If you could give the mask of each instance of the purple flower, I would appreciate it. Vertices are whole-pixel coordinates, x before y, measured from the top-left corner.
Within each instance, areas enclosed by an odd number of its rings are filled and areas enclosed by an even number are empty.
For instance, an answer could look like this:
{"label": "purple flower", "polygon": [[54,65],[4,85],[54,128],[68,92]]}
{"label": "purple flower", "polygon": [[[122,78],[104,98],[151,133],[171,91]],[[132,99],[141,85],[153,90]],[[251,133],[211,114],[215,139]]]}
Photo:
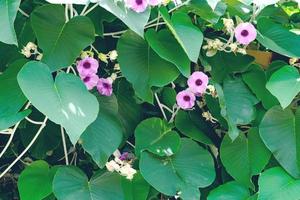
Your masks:
{"label": "purple flower", "polygon": [[237,40],[240,44],[247,45],[249,44],[256,39],[257,33],[257,32],[254,26],[250,23],[240,23],[235,29],[235,36]]}
{"label": "purple flower", "polygon": [[86,77],[87,75],[96,74],[99,66],[99,64],[97,60],[91,57],[88,57],[83,59],[79,61],[78,61],[77,65],[77,69],[81,77]]}
{"label": "purple flower", "polygon": [[196,98],[194,94],[190,91],[186,90],[179,92],[176,97],[177,105],[182,109],[187,110],[185,109],[190,109],[194,107]]}
{"label": "purple flower", "polygon": [[201,95],[205,92],[208,84],[208,77],[205,73],[197,71],[198,72],[194,72],[189,78],[187,82],[188,85],[191,92],[193,92],[196,96],[200,96]]}
{"label": "purple flower", "polygon": [[88,90],[90,90],[94,88],[97,84],[99,80],[99,77],[95,74],[90,74],[92,75],[88,75],[84,77],[81,77],[82,80],[86,86]]}
{"label": "purple flower", "polygon": [[148,4],[152,6],[156,6],[160,4],[161,4],[162,0],[148,0]]}
{"label": "purple flower", "polygon": [[122,153],[122,155],[118,158],[123,161],[128,159],[129,153],[127,152],[126,152]]}
{"label": "purple flower", "polygon": [[148,1],[146,0],[125,0],[126,7],[127,7],[133,10],[138,13],[144,12],[147,8],[148,4]]}
{"label": "purple flower", "polygon": [[98,92],[102,95],[107,96],[111,96],[112,94],[113,89],[112,86],[112,81],[109,79],[100,78],[97,85]]}

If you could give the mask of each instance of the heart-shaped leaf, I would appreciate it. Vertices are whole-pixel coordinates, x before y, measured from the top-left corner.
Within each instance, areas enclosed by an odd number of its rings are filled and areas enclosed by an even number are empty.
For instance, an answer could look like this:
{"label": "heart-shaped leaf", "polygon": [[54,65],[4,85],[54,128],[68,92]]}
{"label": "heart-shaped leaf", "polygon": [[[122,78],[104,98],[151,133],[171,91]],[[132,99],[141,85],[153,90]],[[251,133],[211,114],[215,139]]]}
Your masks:
{"label": "heart-shaped leaf", "polygon": [[19,73],[17,78],[20,86],[24,94],[35,107],[52,121],[63,126],[66,130],[72,143],[75,144],[84,131],[97,117],[99,109],[99,104],[95,96],[89,93],[85,86],[78,76],[67,74],[63,72],[58,74],[54,83],[49,67],[41,62],[31,61],[25,65]]}
{"label": "heart-shaped leaf", "polygon": [[42,61],[50,67],[51,71],[55,71],[64,67],[71,65],[79,55],[82,50],[89,45],[94,41],[95,30],[92,21],[87,17],[81,16],[73,17],[70,21],[66,22],[65,20],[64,7],[60,5],[46,5],[35,9],[31,16],[31,23],[34,31],[37,37],[39,47],[43,50],[43,56]]}
{"label": "heart-shaped leaf", "polygon": [[179,152],[171,157],[159,157],[146,151],[142,152],[139,164],[142,176],[157,190],[167,195],[172,196],[178,194],[183,200],[200,199],[199,187],[206,187],[214,181],[215,177],[214,163],[212,157],[207,150],[205,150],[196,143],[190,139],[181,139],[181,146]]}
{"label": "heart-shaped leaf", "polygon": [[173,14],[172,19],[170,19],[170,17],[166,8],[161,6],[160,11],[160,12],[169,29],[170,29],[172,33],[184,51],[191,61],[197,63],[199,56],[203,40],[203,35],[201,31],[198,27],[194,26],[190,18],[187,14],[179,12]]}
{"label": "heart-shaped leaf", "polygon": [[167,123],[159,118],[151,118],[143,121],[139,124],[135,130],[135,134],[136,144],[135,153],[139,156],[141,151],[146,150],[151,152],[160,156],[171,156],[179,150],[180,144],[180,137],[177,132],[171,130]]}
{"label": "heart-shaped leaf", "polygon": [[105,9],[113,14],[126,24],[130,29],[142,37],[143,37],[144,33],[144,28],[147,23],[150,16],[150,11],[151,9],[149,8],[145,11],[142,13],[138,13],[130,9],[126,8],[123,1],[119,1],[105,0],[99,0],[99,5]]}
{"label": "heart-shaped leaf", "polygon": [[149,46],[146,41],[132,31],[126,31],[119,40],[117,49],[119,54],[118,59],[122,73],[128,81],[132,83],[136,93],[141,99],[150,103],[153,103],[153,94],[151,90],[152,86],[162,87],[173,81],[178,77],[179,73],[175,65],[171,63],[164,60],[152,50]]}
{"label": "heart-shaped leaf", "polygon": [[5,0],[1,0],[0,3],[0,27],[2,27],[0,33],[0,41],[5,42],[3,43],[18,45],[17,38],[14,27],[14,23],[18,10],[21,0],[9,0],[11,1]]}
{"label": "heart-shaped leaf", "polygon": [[120,121],[117,116],[118,112],[118,108],[117,101],[114,95],[110,97],[102,97],[99,99],[101,112],[99,114],[97,118],[86,130],[81,137],[81,143],[85,151],[86,151],[91,155],[93,159],[101,168],[104,167],[108,159],[119,146],[121,144],[123,137],[123,127]]}
{"label": "heart-shaped leaf", "polygon": [[54,167],[50,169],[48,163],[44,161],[40,160],[41,161],[36,161],[32,163],[22,171],[18,180],[18,187],[21,199],[24,200],[39,200],[43,199],[52,193],[52,183],[54,175],[58,167]]}
{"label": "heart-shaped leaf", "polygon": [[210,192],[208,197],[207,200],[246,200],[250,197],[250,193],[248,188],[242,185],[237,182],[233,181],[231,181],[219,186]]}
{"label": "heart-shaped leaf", "polygon": [[279,101],[282,107],[285,108],[292,102],[295,97],[300,91],[300,76],[298,71],[295,67],[289,66],[284,66],[278,70],[274,73],[273,74],[267,83],[266,87]]}
{"label": "heart-shaped leaf", "polygon": [[267,111],[260,125],[259,129],[260,135],[267,148],[272,152],[274,156],[283,168],[294,177],[299,178],[300,176],[299,164],[300,158],[300,151],[299,136],[300,132],[298,127],[300,126],[300,109],[296,114],[296,118],[293,112],[289,109],[283,110],[280,106],[276,106],[271,109]]}
{"label": "heart-shaped leaf", "polygon": [[97,174],[93,176],[89,181],[87,177],[79,168],[73,167],[61,167],[57,172],[54,177],[53,184],[53,191],[56,197],[60,200],[72,200],[76,199],[85,200],[94,200],[99,199],[111,200],[124,199],[124,198],[121,186],[121,178],[118,174],[114,173],[105,173],[101,175]]}
{"label": "heart-shaped leaf", "polygon": [[124,177],[122,179],[122,181],[121,181],[124,194],[126,200],[145,200],[147,199],[150,188],[150,186],[141,175],[142,174],[138,173],[136,174],[135,174],[133,179],[131,180],[129,180]]}
{"label": "heart-shaped leaf", "polygon": [[297,180],[290,176],[286,171],[279,167],[275,167],[267,170],[260,176],[258,184],[259,186],[258,200],[281,200],[285,199],[292,200],[298,200],[300,195],[300,180]]}
{"label": "heart-shaped leaf", "polygon": [[189,76],[191,72],[190,67],[190,63],[189,58],[188,58],[183,50],[175,39],[168,30],[162,30],[157,33],[154,29],[151,29],[146,32],[145,37],[151,47],[158,55],[172,63],[176,65],[178,69],[183,75],[187,77]]}
{"label": "heart-shaped leaf", "polygon": [[248,134],[248,138],[246,138],[244,134],[240,134],[233,143],[228,135],[225,136],[222,142],[221,149],[220,148],[221,156],[221,160],[227,171],[235,180],[247,187],[255,188],[251,181],[252,176],[260,173],[264,168],[267,164],[269,160],[271,155],[270,151],[266,148],[264,144],[260,138],[259,133],[257,128],[252,128]]}
{"label": "heart-shaped leaf", "polygon": [[256,98],[247,87],[240,78],[231,79],[233,78],[228,78],[224,80],[223,89],[216,83],[217,94],[218,93],[222,116],[227,120],[229,130],[228,134],[233,141],[239,134],[239,130],[237,129],[237,125],[247,124],[251,122],[255,118],[256,114],[256,110],[254,106],[259,102]]}
{"label": "heart-shaped leaf", "polygon": [[292,32],[282,25],[278,23],[276,23],[270,19],[266,17],[264,17],[259,19],[257,24],[258,32],[257,39],[261,44],[270,49],[282,55],[284,55],[290,57],[300,57],[300,48],[299,50],[300,42],[300,36],[295,33]]}

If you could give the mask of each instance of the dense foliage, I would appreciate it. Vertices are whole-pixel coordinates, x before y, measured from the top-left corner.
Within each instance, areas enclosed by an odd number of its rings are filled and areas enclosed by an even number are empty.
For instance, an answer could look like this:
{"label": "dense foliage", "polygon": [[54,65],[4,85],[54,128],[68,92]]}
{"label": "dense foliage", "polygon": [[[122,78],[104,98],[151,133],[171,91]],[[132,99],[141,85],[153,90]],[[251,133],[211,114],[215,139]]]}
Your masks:
{"label": "dense foliage", "polygon": [[20,199],[25,200],[147,200],[170,199],[197,200],[300,200],[300,111],[299,106],[300,77],[299,73],[300,61],[300,10],[297,2],[272,0],[263,1],[253,0],[79,0],[0,0],[0,200]]}

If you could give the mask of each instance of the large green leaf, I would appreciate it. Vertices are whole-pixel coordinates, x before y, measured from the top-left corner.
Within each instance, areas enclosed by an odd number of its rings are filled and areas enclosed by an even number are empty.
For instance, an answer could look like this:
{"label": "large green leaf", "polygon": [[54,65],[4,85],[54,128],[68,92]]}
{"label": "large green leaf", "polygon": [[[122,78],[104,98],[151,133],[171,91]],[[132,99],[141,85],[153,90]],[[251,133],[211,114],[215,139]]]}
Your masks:
{"label": "large green leaf", "polygon": [[215,175],[214,163],[212,157],[207,150],[205,150],[196,143],[190,139],[181,139],[181,147],[178,153],[170,157],[160,158],[146,151],[141,153],[140,164],[141,175],[157,190],[167,195],[173,196],[177,194],[184,200],[195,200],[200,198],[199,186],[200,188],[206,187],[214,181]]}
{"label": "large green leaf", "polygon": [[135,174],[133,179],[131,180],[129,180],[124,177],[122,179],[122,186],[124,194],[126,200],[146,200],[150,189],[150,186],[144,179],[139,172],[136,174]]}
{"label": "large green leaf", "polygon": [[212,144],[212,142],[210,138],[206,135],[205,134],[205,127],[201,127],[201,125],[200,123],[196,123],[191,119],[192,117],[192,113],[190,112],[179,111],[176,116],[175,123],[176,128],[179,129],[180,132],[188,137],[189,137],[194,140],[205,144]]}
{"label": "large green leaf", "polygon": [[[81,137],[81,143],[85,151],[86,151],[91,155],[93,159],[101,168],[104,167],[108,159],[119,146],[121,144],[123,137],[123,128],[121,123],[117,116],[118,109],[117,102],[114,96],[110,97],[103,97],[99,100],[100,104],[100,112],[97,118],[86,130]],[[110,108],[116,108],[116,110],[112,109]]]}
{"label": "large green leaf", "polygon": [[243,125],[248,124],[255,119],[256,113],[256,108],[253,106],[259,102],[256,98],[249,90],[243,82],[241,78],[237,78],[233,79],[228,77],[224,82],[223,89],[218,85],[216,85],[217,93],[218,93],[222,116],[226,119],[229,127],[229,131],[228,134],[233,141],[239,134],[239,130],[237,129],[237,125]]}
{"label": "large green leaf", "polygon": [[194,26],[189,16],[186,14],[182,12],[174,13],[171,19],[166,8],[161,6],[160,11],[160,12],[164,20],[167,24],[168,27],[184,51],[191,61],[197,63],[199,56],[203,40],[203,35],[201,31],[198,27]]}
{"label": "large green leaf", "polygon": [[31,16],[31,23],[34,31],[37,37],[39,47],[43,50],[43,57],[42,61],[49,65],[51,71],[55,71],[64,67],[71,65],[79,55],[82,50],[89,45],[94,41],[95,30],[92,21],[87,17],[81,16],[73,17],[70,21],[66,22],[65,20],[64,7],[60,5],[46,5],[35,9]]}
{"label": "large green leaf", "polygon": [[54,175],[57,169],[58,168],[54,167],[50,169],[48,163],[44,161],[40,160],[41,161],[36,161],[32,163],[22,171],[18,180],[18,188],[20,195],[21,200],[39,200],[43,199],[52,193],[52,183]]}
{"label": "large green leaf", "polygon": [[173,81],[178,77],[179,73],[176,66],[164,60],[151,49],[145,40],[144,40],[132,31],[126,31],[119,40],[117,49],[119,54],[118,61],[119,61],[122,73],[128,81],[132,83],[136,93],[141,99],[150,103],[153,103],[153,94],[151,90],[152,86],[162,87]]}
{"label": "large green leaf", "polygon": [[0,41],[5,42],[3,43],[18,45],[17,37],[15,31],[14,27],[14,23],[18,10],[21,0],[1,0],[0,3],[0,25],[1,29],[0,34]]}
{"label": "large green leaf", "polygon": [[17,78],[20,86],[24,94],[37,109],[48,117],[52,121],[63,126],[66,130],[72,143],[75,144],[84,131],[97,117],[99,109],[99,104],[95,96],[89,93],[86,87],[80,79],[80,78],[74,75],[62,72],[58,74],[54,83],[49,67],[41,62],[31,61],[25,65],[19,73]]}
{"label": "large green leaf", "polygon": [[72,200],[76,199],[85,200],[94,200],[98,199],[113,200],[120,200],[124,199],[122,190],[121,185],[121,178],[118,174],[114,173],[105,173],[101,175],[97,174],[93,176],[89,181],[87,177],[79,168],[73,167],[61,167],[57,172],[54,177],[53,184],[53,191],[56,197],[60,200]]}
{"label": "large green leaf", "polygon": [[[267,111],[260,125],[259,129],[260,135],[262,139],[265,144],[273,154],[274,156],[284,169],[294,177],[299,178],[300,176],[300,171],[298,165],[300,158],[299,134],[300,132],[296,128],[300,123],[300,119],[295,117],[294,113],[289,109],[283,110],[280,106],[276,106],[271,109]],[[298,117],[300,113],[298,110],[297,115]]]}
{"label": "large green leaf", "polygon": [[267,170],[263,172],[259,179],[259,187],[258,200],[281,200],[285,199],[292,200],[298,200],[300,195],[300,180],[297,180],[292,177],[281,168],[280,167],[276,167]]}
{"label": "large green leaf", "polygon": [[7,128],[13,125],[24,118],[30,113],[29,111],[18,113],[25,103],[27,99],[26,98],[23,94],[18,84],[16,76],[21,68],[26,62],[26,60],[18,60],[9,65],[8,69],[1,75],[0,76],[0,94],[1,92],[0,99],[0,130],[6,129]]}
{"label": "large green leaf", "polygon": [[190,1],[189,1],[186,7],[187,7],[188,11],[200,16],[203,19],[209,22],[214,24],[218,22],[221,16],[222,16],[225,14],[227,6],[226,5],[224,2],[219,2],[213,10],[209,4],[210,3],[208,2],[212,0],[193,0]]}
{"label": "large green leaf", "polygon": [[171,130],[167,123],[159,118],[151,118],[143,121],[139,124],[135,130],[135,138],[136,146],[135,151],[136,155],[140,155],[141,151],[146,150],[151,152],[160,156],[171,156],[179,150],[180,146],[180,137],[177,132]]}
{"label": "large green leaf", "polygon": [[252,65],[250,69],[251,70],[247,72],[242,74],[242,76],[244,81],[251,90],[262,103],[264,107],[264,108],[269,109],[271,108],[279,103],[277,100],[266,88],[267,80],[266,74],[260,66],[256,65]]}
{"label": "large green leaf", "polygon": [[290,104],[298,93],[300,92],[300,76],[298,71],[295,67],[289,66],[284,66],[275,72],[271,77],[267,83],[266,87],[279,101],[282,107],[285,108],[290,105]]}
{"label": "large green leaf", "polygon": [[130,29],[142,37],[143,37],[144,33],[144,27],[147,23],[150,16],[150,10],[152,9],[148,8],[145,12],[141,13],[138,13],[130,9],[126,8],[123,1],[117,1],[117,2],[109,0],[99,0],[99,5],[105,9],[113,14],[126,24]]}
{"label": "large green leaf", "polygon": [[211,57],[206,57],[206,59],[208,63],[211,67],[211,72],[212,78],[215,82],[220,83],[230,74],[235,73],[244,72],[249,68],[250,64],[254,62],[254,58],[250,56],[246,55],[229,53],[222,52],[218,52],[215,56]]}
{"label": "large green leaf", "polygon": [[244,134],[240,134],[233,143],[228,135],[225,136],[222,142],[221,148],[220,150],[222,163],[226,169],[226,170],[236,181],[245,186],[250,187],[254,190],[254,186],[251,181],[252,176],[260,173],[268,162],[270,158],[271,154],[269,150],[265,146],[263,142],[261,141],[258,130],[257,128],[252,128],[248,134],[248,138],[246,138]]}
{"label": "large green leaf", "polygon": [[248,189],[244,186],[235,181],[231,181],[219,186],[210,192],[209,196],[208,196],[207,200],[246,200],[250,197],[250,193]]}
{"label": "large green leaf", "polygon": [[160,56],[170,62],[171,62],[176,65],[178,69],[184,76],[188,77],[191,73],[190,64],[189,58],[188,58],[183,50],[175,39],[168,30],[165,29],[158,32],[157,32],[153,29],[151,29],[146,32],[145,37],[152,49]]}
{"label": "large green leaf", "polygon": [[271,50],[283,55],[290,57],[295,57],[299,58],[300,56],[300,48],[299,50],[300,42],[300,36],[290,31],[284,27],[280,24],[276,23],[270,19],[269,19],[265,17],[259,19],[257,25],[258,31],[257,40],[263,45]]}

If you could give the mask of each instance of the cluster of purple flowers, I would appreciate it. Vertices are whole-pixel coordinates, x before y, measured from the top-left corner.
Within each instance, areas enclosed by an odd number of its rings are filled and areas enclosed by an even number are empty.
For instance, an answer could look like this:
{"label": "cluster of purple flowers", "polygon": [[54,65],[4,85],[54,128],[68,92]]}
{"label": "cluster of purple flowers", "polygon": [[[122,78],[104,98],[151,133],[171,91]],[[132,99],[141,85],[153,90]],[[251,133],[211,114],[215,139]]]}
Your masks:
{"label": "cluster of purple flowers", "polygon": [[98,91],[101,95],[107,96],[111,96],[111,95],[113,91],[112,84],[112,80],[108,78],[99,78],[97,74],[97,73],[99,66],[99,62],[95,59],[91,57],[87,57],[77,62],[77,69],[79,73],[79,76],[86,86],[88,90],[92,90],[96,86]]}
{"label": "cluster of purple flowers", "polygon": [[207,88],[209,80],[208,76],[205,73],[197,71],[198,72],[195,72],[189,77],[187,82],[188,86],[188,89],[185,90],[178,93],[176,97],[177,105],[182,109],[187,110],[185,109],[190,109],[194,107],[197,95],[198,96],[200,96],[204,94]]}

